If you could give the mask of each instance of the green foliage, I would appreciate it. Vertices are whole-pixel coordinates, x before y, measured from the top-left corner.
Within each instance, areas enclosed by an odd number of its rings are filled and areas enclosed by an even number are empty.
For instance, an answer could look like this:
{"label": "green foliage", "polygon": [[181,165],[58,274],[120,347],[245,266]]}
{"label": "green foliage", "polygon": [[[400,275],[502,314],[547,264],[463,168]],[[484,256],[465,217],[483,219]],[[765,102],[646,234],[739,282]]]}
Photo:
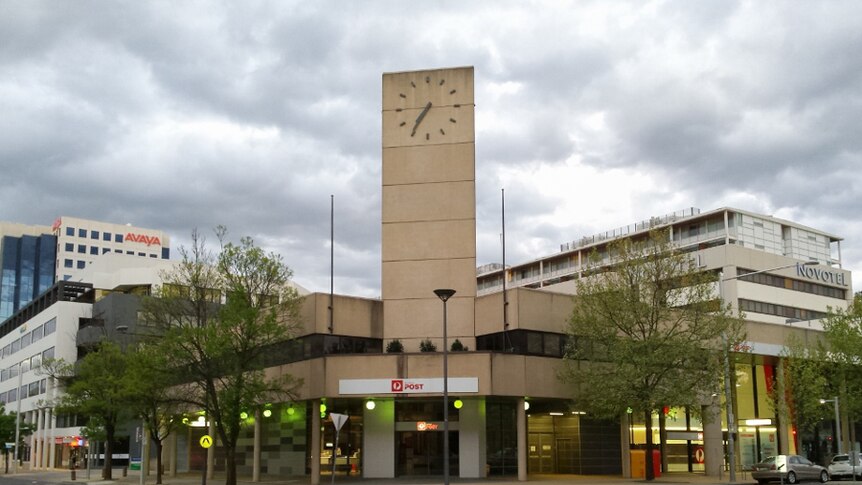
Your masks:
{"label": "green foliage", "polygon": [[833,365],[829,360],[828,354],[822,340],[807,344],[791,334],[782,353],[783,358],[781,363],[785,378],[783,383],[777,382],[770,397],[770,405],[781,417],[791,411],[783,408],[785,402],[793,402],[792,417],[799,429],[803,431],[812,431],[822,420],[832,417],[832,408],[821,404],[818,399],[834,395],[834,384],[830,382],[830,377],[833,373]]}
{"label": "green foliage", "polygon": [[193,244],[190,250],[181,249],[182,261],[176,270],[162,276],[165,284],[154,298],[147,298],[144,304],[146,320],[164,333],[157,346],[157,353],[165,358],[164,368],[181,370],[183,380],[172,387],[176,397],[189,406],[206,411],[208,420],[213,421],[226,457],[226,485],[236,484],[236,446],[244,421],[240,417],[240,413],[275,401],[292,399],[299,382],[288,374],[266,376],[267,358],[274,349],[290,340],[294,334],[301,298],[288,282],[292,274],[279,255],[257,248],[251,238],[242,238],[238,244],[225,243],[225,228],[217,228],[217,234],[222,247],[218,255],[208,249],[203,238],[195,232],[192,236]]}
{"label": "green foliage", "polygon": [[57,412],[79,414],[89,418],[86,428],[94,433],[102,430],[106,445],[103,475],[106,479],[111,479],[112,466],[111,459],[115,434],[118,423],[130,417],[130,408],[134,398],[129,392],[129,355],[115,343],[105,340],[100,343],[97,348],[87,354],[75,364],[68,364],[61,360],[43,362],[40,373],[51,375],[65,384],[65,391],[55,404]]}
{"label": "green foliage", "polygon": [[[17,414],[13,412],[6,413],[4,405],[0,402],[0,439],[4,443],[14,443],[16,431],[16,418]],[[25,444],[23,438],[31,434],[35,429],[34,425],[30,423],[22,422],[19,425],[19,448]],[[5,454],[10,454],[14,450],[3,448]]]}
{"label": "green foliage", "polygon": [[404,348],[402,342],[398,339],[394,339],[387,343],[386,349],[385,349],[387,353],[399,353],[403,352]]}
{"label": "green foliage", "polygon": [[830,373],[837,381],[832,387],[837,391],[828,396],[840,396],[840,403],[842,412],[847,413],[852,422],[862,419],[862,293],[857,293],[852,303],[846,310],[840,309],[830,310],[828,317],[823,322],[825,333],[825,344],[830,350],[829,356],[833,366]]}
{"label": "green foliage", "polygon": [[[730,347],[744,340],[742,320],[730,317],[728,309],[716,301],[716,274],[703,272],[695,265],[690,253],[675,252],[667,231],[654,231],[645,240],[622,239],[611,243],[608,248],[611,269],[594,253],[588,275],[578,281],[573,313],[568,330],[571,344],[567,350],[562,378],[571,383],[578,404],[594,416],[618,419],[629,407],[643,417],[659,412],[663,405],[697,407],[720,389],[724,357]],[[647,452],[647,470],[651,470],[651,453]],[[649,448],[652,433],[647,430]]]}
{"label": "green foliage", "polygon": [[431,340],[426,338],[420,342],[420,351],[423,352],[434,352],[438,351],[436,346]]}
{"label": "green foliage", "polygon": [[459,339],[455,339],[452,343],[450,349],[450,350],[454,352],[461,351],[467,351],[470,349],[462,344]]}

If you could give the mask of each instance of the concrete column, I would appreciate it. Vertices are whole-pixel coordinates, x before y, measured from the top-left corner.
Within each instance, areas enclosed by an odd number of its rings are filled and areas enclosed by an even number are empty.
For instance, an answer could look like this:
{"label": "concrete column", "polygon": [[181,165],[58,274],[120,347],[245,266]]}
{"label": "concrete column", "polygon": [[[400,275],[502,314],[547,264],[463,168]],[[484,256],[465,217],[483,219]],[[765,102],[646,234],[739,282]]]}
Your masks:
{"label": "concrete column", "polygon": [[34,445],[32,452],[31,460],[33,469],[38,469],[42,467],[42,454],[44,439],[44,409],[38,409],[35,411],[36,415],[36,429],[34,433]]}
{"label": "concrete column", "polygon": [[395,474],[396,432],[395,427],[395,401],[391,399],[374,399],[375,405],[374,409],[363,408],[363,441],[362,450],[363,478],[393,478]]}
{"label": "concrete column", "polygon": [[216,439],[214,423],[210,417],[210,421],[208,429],[208,433],[212,438],[213,444],[214,445],[207,449],[207,469],[206,473],[208,479],[212,479],[214,476],[214,459],[217,437]]}
{"label": "concrete column", "polygon": [[462,399],[463,405],[459,411],[458,430],[460,456],[459,461],[459,474],[461,478],[482,478],[486,476],[487,453],[486,438],[486,425],[485,400],[477,397],[476,399]]}
{"label": "concrete column", "polygon": [[311,485],[320,485],[320,466],[321,440],[320,431],[321,427],[320,412],[320,399],[315,399],[311,401],[310,419],[311,431],[311,447],[309,455],[311,460],[310,467],[310,481]]}
{"label": "concrete column", "polygon": [[260,409],[256,409],[255,414],[253,444],[253,459],[252,482],[260,482],[261,454],[261,427],[262,413]]}
{"label": "concrete column", "polygon": [[168,437],[168,445],[169,449],[168,458],[170,470],[169,475],[171,477],[177,477],[178,455],[178,430],[174,430]]}
{"label": "concrete column", "polygon": [[712,477],[721,477],[722,466],[724,461],[724,451],[721,421],[721,410],[716,397],[715,401],[707,405],[702,406],[702,415],[704,416],[703,429],[704,457],[705,475]]}
{"label": "concrete column", "polygon": [[526,481],[528,477],[527,470],[527,448],[528,444],[527,435],[527,417],[525,407],[525,399],[519,398],[516,405],[517,437],[518,461],[518,481]]}
{"label": "concrete column", "polygon": [[620,419],[620,438],[621,447],[620,451],[621,455],[622,475],[625,478],[631,478],[631,432],[630,415],[627,413],[623,413]]}
{"label": "concrete column", "polygon": [[[53,410],[49,408],[48,413],[48,421],[50,425],[49,439],[48,446],[49,453],[48,454],[48,468],[54,469],[55,465],[55,451],[56,443],[55,445],[56,431],[56,417],[53,412]],[[49,383],[52,381],[49,379]]]}

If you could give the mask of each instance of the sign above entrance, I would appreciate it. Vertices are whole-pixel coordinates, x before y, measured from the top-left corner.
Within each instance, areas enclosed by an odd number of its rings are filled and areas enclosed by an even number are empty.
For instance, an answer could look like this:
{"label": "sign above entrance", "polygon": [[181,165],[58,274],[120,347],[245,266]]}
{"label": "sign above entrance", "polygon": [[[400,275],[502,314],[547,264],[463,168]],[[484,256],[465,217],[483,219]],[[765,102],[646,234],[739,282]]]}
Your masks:
{"label": "sign above entrance", "polygon": [[[345,379],[339,380],[339,394],[344,395],[398,394],[443,393],[443,378],[429,378],[427,379]],[[453,378],[449,377],[448,382],[448,393],[478,393],[478,377],[467,377]]]}

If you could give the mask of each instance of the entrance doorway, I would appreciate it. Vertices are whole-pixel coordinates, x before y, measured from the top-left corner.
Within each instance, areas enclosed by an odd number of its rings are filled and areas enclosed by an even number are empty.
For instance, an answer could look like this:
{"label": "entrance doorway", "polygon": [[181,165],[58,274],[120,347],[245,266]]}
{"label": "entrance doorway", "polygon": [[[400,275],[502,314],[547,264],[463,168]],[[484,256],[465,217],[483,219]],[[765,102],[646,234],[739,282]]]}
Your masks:
{"label": "entrance doorway", "polygon": [[[396,435],[396,446],[397,450],[396,465],[396,476],[420,476],[443,475],[444,463],[444,435],[442,431],[398,431]],[[458,431],[449,431],[450,463],[450,476],[459,476],[458,449]]]}
{"label": "entrance doorway", "polygon": [[530,433],[528,441],[528,468],[531,473],[543,474],[556,472],[555,463],[555,439],[553,433]]}

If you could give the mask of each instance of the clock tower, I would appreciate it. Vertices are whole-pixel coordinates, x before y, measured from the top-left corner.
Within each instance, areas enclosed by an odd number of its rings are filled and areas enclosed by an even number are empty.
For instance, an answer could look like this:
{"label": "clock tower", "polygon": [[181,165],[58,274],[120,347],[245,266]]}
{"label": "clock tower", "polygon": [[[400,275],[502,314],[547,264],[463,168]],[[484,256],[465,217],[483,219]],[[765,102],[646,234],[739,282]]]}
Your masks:
{"label": "clock tower", "polygon": [[383,74],[382,90],[382,297],[384,308],[384,346],[393,339],[400,339],[407,351],[418,351],[420,342],[428,337],[442,351],[443,304],[433,290],[441,288],[452,288],[457,292],[448,302],[448,345],[456,339],[475,350],[474,305],[476,290],[475,151],[473,67],[457,68]]}

